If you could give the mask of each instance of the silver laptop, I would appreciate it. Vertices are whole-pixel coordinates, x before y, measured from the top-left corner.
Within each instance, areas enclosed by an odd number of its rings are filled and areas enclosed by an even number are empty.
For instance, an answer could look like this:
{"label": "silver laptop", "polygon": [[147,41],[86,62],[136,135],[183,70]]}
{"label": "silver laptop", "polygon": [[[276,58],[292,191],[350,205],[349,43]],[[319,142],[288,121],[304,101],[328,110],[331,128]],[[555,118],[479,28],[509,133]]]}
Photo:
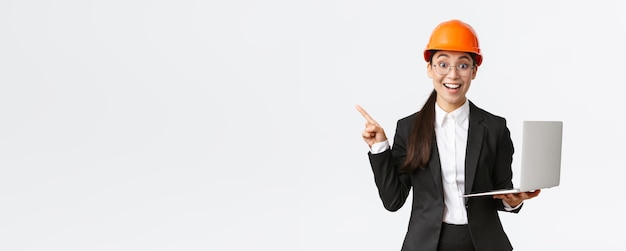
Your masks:
{"label": "silver laptop", "polygon": [[520,183],[518,188],[492,191],[465,195],[462,197],[482,196],[489,195],[513,193],[525,192],[558,186],[560,182],[561,156],[562,140],[562,121],[524,121],[523,124],[521,169]]}

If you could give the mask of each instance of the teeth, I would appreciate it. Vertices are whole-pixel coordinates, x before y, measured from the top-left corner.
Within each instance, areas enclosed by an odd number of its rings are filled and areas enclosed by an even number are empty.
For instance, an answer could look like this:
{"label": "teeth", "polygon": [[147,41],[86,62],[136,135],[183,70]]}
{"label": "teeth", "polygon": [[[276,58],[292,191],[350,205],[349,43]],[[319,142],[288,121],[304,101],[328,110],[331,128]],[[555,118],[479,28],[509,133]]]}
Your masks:
{"label": "teeth", "polygon": [[460,87],[460,84],[444,84],[445,87],[452,89],[456,89]]}

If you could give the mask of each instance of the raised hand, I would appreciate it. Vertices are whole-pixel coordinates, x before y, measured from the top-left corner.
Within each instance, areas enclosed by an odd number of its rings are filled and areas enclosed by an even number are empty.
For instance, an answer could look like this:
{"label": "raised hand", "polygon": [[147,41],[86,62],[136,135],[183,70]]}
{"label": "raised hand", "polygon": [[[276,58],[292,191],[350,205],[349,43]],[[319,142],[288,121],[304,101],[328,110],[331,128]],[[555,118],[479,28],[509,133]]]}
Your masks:
{"label": "raised hand", "polygon": [[365,142],[371,147],[374,143],[381,142],[388,140],[383,129],[361,106],[357,105],[356,104],[356,108],[366,120],[365,127],[364,132],[363,130],[362,136]]}

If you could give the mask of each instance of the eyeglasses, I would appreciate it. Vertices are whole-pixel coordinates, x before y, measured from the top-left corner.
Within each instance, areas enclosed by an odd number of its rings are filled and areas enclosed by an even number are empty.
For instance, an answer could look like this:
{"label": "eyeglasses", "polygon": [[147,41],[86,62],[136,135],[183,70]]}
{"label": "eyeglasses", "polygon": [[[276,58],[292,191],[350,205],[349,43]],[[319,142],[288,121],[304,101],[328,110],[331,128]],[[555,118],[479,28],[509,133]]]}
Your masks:
{"label": "eyeglasses", "polygon": [[457,69],[459,74],[462,76],[466,76],[470,75],[471,72],[474,67],[469,64],[465,64],[465,63],[454,66],[451,65],[445,62],[440,62],[432,65],[435,69],[436,72],[442,75],[444,75],[448,74],[450,70],[453,67]]}

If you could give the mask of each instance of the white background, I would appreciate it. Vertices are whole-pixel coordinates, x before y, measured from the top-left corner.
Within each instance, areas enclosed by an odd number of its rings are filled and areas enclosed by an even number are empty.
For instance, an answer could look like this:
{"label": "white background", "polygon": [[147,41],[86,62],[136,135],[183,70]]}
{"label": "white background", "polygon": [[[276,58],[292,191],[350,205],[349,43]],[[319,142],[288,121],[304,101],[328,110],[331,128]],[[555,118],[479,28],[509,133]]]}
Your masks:
{"label": "white background", "polygon": [[471,24],[478,33],[485,59],[468,95],[475,104],[508,120],[516,148],[514,171],[518,171],[522,120],[563,120],[564,125],[561,185],[527,202],[520,214],[501,214],[504,226],[516,250],[618,250],[626,248],[619,230],[626,222],[623,212],[624,162],[624,67],[626,36],[625,5],[619,1],[287,1],[150,1],[146,0],[80,1],[0,1],[0,250],[399,250],[408,224],[410,201],[397,213],[385,211],[379,199],[366,153],[368,149],[360,136],[365,121],[353,106],[360,104],[393,136],[396,120],[419,110],[432,88],[421,53],[434,26],[455,17]]}

